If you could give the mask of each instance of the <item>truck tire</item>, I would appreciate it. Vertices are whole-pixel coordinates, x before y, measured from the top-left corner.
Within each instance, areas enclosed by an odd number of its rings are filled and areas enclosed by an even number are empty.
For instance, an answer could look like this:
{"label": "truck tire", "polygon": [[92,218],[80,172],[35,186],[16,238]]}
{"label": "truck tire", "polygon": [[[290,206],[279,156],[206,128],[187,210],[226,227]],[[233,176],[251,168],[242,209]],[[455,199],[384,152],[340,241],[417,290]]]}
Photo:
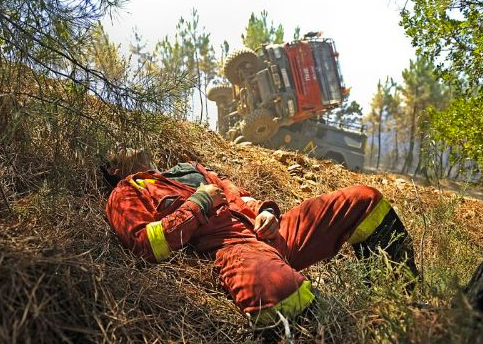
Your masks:
{"label": "truck tire", "polygon": [[256,109],[256,110],[248,114],[245,119],[245,122],[242,128],[242,133],[245,138],[245,140],[254,143],[260,143],[268,140],[272,138],[277,132],[279,128],[279,124],[273,121],[275,116],[273,112],[267,109]]}
{"label": "truck tire", "polygon": [[232,87],[228,85],[217,85],[212,87],[207,90],[207,97],[208,99],[217,103],[224,103],[226,104],[231,102],[233,98],[233,94]]}
{"label": "truck tire", "polygon": [[241,84],[243,81],[239,74],[240,69],[245,69],[245,72],[250,74],[256,72],[259,63],[259,59],[254,51],[250,49],[245,47],[234,51],[227,56],[223,69],[223,73],[225,76],[232,84],[237,85]]}
{"label": "truck tire", "polygon": [[244,136],[238,136],[233,142],[236,144],[240,143],[245,142],[245,140]]}

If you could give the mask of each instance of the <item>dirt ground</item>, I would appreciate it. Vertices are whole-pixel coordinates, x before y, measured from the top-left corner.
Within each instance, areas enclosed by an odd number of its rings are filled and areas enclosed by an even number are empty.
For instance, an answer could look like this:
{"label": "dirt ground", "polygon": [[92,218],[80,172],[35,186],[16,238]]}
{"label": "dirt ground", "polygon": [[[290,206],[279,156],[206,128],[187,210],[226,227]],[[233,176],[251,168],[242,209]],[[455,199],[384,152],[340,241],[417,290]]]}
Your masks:
{"label": "dirt ground", "polygon": [[364,172],[367,174],[378,174],[383,173],[391,176],[396,179],[401,178],[409,182],[413,181],[416,185],[424,187],[433,187],[441,189],[443,191],[448,191],[456,193],[461,195],[464,197],[468,197],[480,200],[483,200],[483,186],[470,185],[470,183],[462,181],[457,181],[445,179],[439,181],[439,186],[430,184],[424,177],[420,176],[414,176],[402,174],[390,171],[377,171],[372,168],[366,168]]}

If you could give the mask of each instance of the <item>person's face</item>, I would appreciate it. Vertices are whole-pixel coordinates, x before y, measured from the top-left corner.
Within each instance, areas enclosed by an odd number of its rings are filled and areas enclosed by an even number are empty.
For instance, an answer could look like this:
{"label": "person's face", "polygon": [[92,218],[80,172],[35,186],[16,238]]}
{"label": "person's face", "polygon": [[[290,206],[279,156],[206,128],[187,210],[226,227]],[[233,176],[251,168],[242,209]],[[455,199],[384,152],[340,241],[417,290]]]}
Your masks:
{"label": "person's face", "polygon": [[113,160],[113,164],[108,170],[110,174],[123,178],[131,174],[144,171],[150,170],[156,168],[154,164],[151,159],[150,155],[145,151],[141,150],[139,151],[131,149],[127,149],[120,152]]}

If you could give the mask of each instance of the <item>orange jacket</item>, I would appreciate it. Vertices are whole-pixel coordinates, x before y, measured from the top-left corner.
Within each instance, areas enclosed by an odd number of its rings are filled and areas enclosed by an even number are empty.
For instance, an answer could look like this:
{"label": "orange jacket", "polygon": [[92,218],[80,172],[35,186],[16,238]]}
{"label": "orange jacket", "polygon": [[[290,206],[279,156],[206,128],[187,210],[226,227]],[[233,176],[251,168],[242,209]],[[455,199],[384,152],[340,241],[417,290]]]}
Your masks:
{"label": "orange jacket", "polygon": [[138,173],[129,176],[119,183],[110,196],[106,206],[106,214],[111,225],[124,245],[135,253],[150,261],[159,261],[168,257],[171,252],[179,249],[190,243],[201,251],[210,251],[215,250],[225,244],[235,243],[250,240],[257,240],[253,228],[254,220],[262,208],[272,208],[279,217],[280,211],[276,203],[272,201],[259,201],[252,199],[246,202],[241,198],[249,195],[249,193],[237,187],[227,179],[221,179],[215,173],[207,171],[201,164],[191,163],[203,175],[208,183],[216,185],[224,191],[228,203],[211,210],[205,217],[199,205],[187,199],[197,190],[186,185],[167,178],[160,174],[152,171]]}

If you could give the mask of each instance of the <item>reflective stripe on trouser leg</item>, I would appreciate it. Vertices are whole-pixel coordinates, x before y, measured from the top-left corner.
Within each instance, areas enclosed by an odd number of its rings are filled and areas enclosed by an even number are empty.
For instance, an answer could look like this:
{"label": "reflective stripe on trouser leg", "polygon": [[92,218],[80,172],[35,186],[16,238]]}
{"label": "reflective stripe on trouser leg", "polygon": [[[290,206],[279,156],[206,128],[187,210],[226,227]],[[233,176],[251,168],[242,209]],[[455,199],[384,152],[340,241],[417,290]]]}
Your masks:
{"label": "reflective stripe on trouser leg", "polygon": [[299,288],[291,295],[274,306],[263,310],[259,312],[252,314],[252,319],[255,323],[264,324],[268,324],[277,322],[279,318],[276,312],[278,311],[285,317],[289,318],[297,316],[311,304],[315,297],[311,290],[311,283],[306,279]]}
{"label": "reflective stripe on trouser leg", "polygon": [[377,205],[374,208],[359,225],[347,241],[351,244],[359,243],[364,241],[382,224],[386,216],[392,208],[390,204],[385,199],[381,199]]}
{"label": "reflective stripe on trouser leg", "polygon": [[[363,241],[349,242],[353,243],[353,247],[358,258],[367,258],[380,247],[388,254],[391,260],[400,263],[405,263],[415,276],[419,275],[414,260],[414,251],[412,243],[412,239],[394,210],[386,200],[380,200],[385,202],[388,206],[385,216],[380,221],[374,221],[372,224],[379,223]],[[383,206],[378,210],[379,203],[374,210],[382,213]],[[380,214],[377,216],[373,215],[373,218],[380,218]],[[372,211],[366,219],[370,217],[373,213]],[[366,221],[364,220],[361,225]]]}
{"label": "reflective stripe on trouser leg", "polygon": [[226,291],[230,293],[236,305],[241,309],[242,313],[250,313],[254,322],[267,323],[272,322],[272,315],[279,311],[287,318],[298,314],[310,304],[314,297],[310,290],[311,286],[302,274],[291,267],[287,263],[276,249],[264,242],[253,240],[241,244],[227,245],[217,251],[215,264],[219,269],[219,274],[222,284]]}

